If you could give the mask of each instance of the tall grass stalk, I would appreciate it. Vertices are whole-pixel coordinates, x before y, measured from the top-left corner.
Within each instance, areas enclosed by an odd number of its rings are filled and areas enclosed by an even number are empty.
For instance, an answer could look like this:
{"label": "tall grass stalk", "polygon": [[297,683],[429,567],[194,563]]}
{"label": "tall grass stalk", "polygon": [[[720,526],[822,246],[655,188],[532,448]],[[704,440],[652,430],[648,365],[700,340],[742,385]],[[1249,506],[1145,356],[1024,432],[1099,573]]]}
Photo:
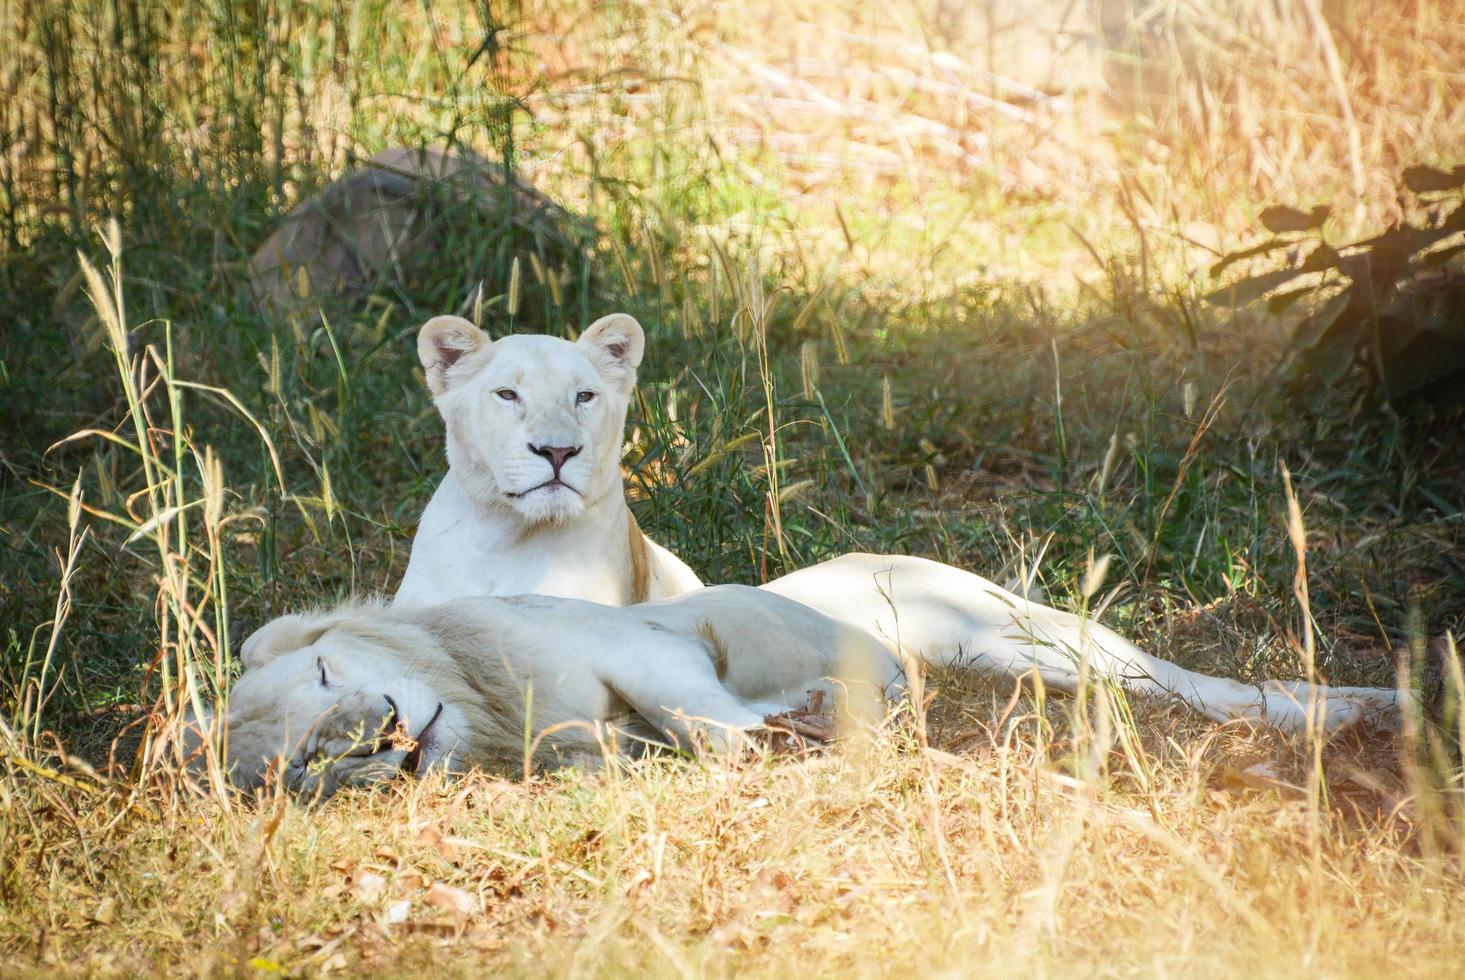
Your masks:
{"label": "tall grass stalk", "polygon": [[[1283,461],[1281,472],[1287,508],[1286,524],[1289,540],[1297,559],[1292,591],[1298,603],[1302,626],[1301,653],[1308,687],[1305,736],[1310,753],[1305,786],[1308,815],[1309,881],[1308,900],[1314,908],[1322,901],[1322,839],[1324,831],[1322,810],[1327,789],[1324,775],[1323,752],[1327,738],[1323,704],[1317,693],[1318,676],[1316,642],[1307,566],[1307,536],[1301,508],[1293,488],[1289,469]],[[1311,940],[1315,944],[1323,938],[1315,932]]]}
{"label": "tall grass stalk", "polygon": [[[88,529],[79,528],[81,509],[81,480],[79,476],[67,497],[68,544],[64,552],[58,551],[59,576],[53,613],[49,622],[40,625],[32,632],[25,660],[20,672],[21,679],[12,714],[15,728],[33,743],[39,742],[45,709],[60,682],[52,673],[59,640],[72,608],[72,579],[77,567],[77,559],[88,536]],[[36,653],[37,636],[43,628],[48,632],[44,650],[37,660]]]}
{"label": "tall grass stalk", "polygon": [[[219,762],[224,747],[209,720],[216,704],[222,706],[232,668],[225,531],[238,517],[227,512],[223,463],[211,448],[196,441],[185,420],[186,399],[192,392],[212,394],[242,414],[264,442],[283,493],[283,473],[268,434],[231,393],[178,377],[171,324],[162,322],[162,350],[152,343],[135,350],[126,312],[121,228],[114,220],[105,227],[101,238],[110,259],[102,272],[84,254],[78,256],[88,296],[102,327],[126,410],[119,426],[132,432],[130,439],[113,429],[84,429],[62,441],[94,439],[107,443],[135,462],[142,486],[117,488],[114,498],[92,506],[81,499],[79,484],[70,496],[74,549],[80,543],[74,529],[80,510],[127,530],[126,549],[143,540],[150,544],[157,646],[148,666],[153,701],[134,770],[141,780],[179,775],[192,753],[218,798],[227,798]],[[36,682],[43,685],[50,659],[48,654]],[[38,709],[29,720],[33,731],[43,722]],[[62,597],[66,597],[70,563],[63,571]]]}

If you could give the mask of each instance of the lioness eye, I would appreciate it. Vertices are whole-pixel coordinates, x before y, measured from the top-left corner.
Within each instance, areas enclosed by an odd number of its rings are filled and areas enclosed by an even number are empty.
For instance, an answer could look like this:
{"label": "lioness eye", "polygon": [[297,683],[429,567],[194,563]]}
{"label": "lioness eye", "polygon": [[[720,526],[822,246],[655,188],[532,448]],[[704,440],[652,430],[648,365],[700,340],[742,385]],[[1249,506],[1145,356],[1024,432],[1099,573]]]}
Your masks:
{"label": "lioness eye", "polygon": [[518,395],[513,389],[503,388],[498,390],[494,393],[505,402],[513,402],[518,400]]}
{"label": "lioness eye", "polygon": [[320,683],[323,688],[329,687],[329,682],[327,670],[323,658],[317,657],[317,667],[319,671],[320,679]]}
{"label": "lioness eye", "polygon": [[577,404],[586,404],[590,402],[596,397],[595,391],[583,390],[577,393]]}

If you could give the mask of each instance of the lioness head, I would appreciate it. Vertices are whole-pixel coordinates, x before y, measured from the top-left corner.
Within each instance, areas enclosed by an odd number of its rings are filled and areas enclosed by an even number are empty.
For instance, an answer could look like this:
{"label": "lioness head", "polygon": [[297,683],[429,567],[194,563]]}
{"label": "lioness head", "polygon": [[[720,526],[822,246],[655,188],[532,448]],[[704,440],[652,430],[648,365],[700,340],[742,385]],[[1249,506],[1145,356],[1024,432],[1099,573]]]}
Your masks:
{"label": "lioness head", "polygon": [[628,403],[646,340],[638,322],[627,314],[613,314],[595,321],[575,343],[544,335],[509,335],[493,343],[481,330],[458,316],[439,316],[427,322],[418,333],[418,351],[435,404],[446,422],[449,465],[467,493],[481,504],[514,513],[530,526],[573,518],[609,494],[620,494],[619,455]]}
{"label": "lioness head", "polygon": [[453,766],[454,754],[464,746],[469,724],[460,709],[446,703],[433,688],[430,675],[416,668],[409,677],[401,652],[423,639],[412,628],[363,631],[358,625],[324,617],[286,616],[267,624],[250,637],[241,652],[245,670],[231,691],[227,714],[228,756],[234,782],[247,790],[262,786],[278,759],[286,788],[306,795],[328,797],[341,786],[366,783]]}

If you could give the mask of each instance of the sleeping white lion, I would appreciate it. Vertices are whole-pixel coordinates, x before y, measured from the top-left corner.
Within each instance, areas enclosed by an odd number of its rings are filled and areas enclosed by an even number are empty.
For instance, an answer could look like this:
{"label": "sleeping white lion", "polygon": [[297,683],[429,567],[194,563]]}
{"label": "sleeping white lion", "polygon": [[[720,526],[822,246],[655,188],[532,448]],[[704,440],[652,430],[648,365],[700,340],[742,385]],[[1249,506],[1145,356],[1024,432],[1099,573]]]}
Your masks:
{"label": "sleeping white lion", "polygon": [[476,766],[512,771],[530,765],[599,764],[606,752],[632,756],[648,742],[725,751],[775,717],[812,702],[828,704],[847,722],[877,721],[884,701],[901,691],[901,668],[882,645],[863,632],[772,593],[743,586],[721,586],[627,609],[543,595],[468,598],[428,607],[352,605],[317,614],[282,616],[251,635],[241,652],[245,670],[230,692],[226,717],[228,763],[236,784],[254,789],[268,782],[276,765],[285,787],[305,795],[328,796],[342,785],[367,783],[440,767],[450,771]]}
{"label": "sleeping white lion", "polygon": [[[538,593],[621,605],[672,596],[701,587],[693,571],[639,531],[626,503],[618,465],[627,405],[645,348],[644,332],[632,316],[614,313],[594,322],[575,343],[544,335],[510,335],[495,341],[460,317],[435,317],[419,330],[418,353],[447,432],[448,473],[424,513],[394,605],[398,607],[429,605],[457,597]],[[761,586],[875,635],[895,657],[904,651],[933,664],[963,663],[990,673],[1017,677],[1035,670],[1050,687],[1072,692],[1079,687],[1083,663],[1094,679],[1112,682],[1135,694],[1175,698],[1219,722],[1238,719],[1295,731],[1306,727],[1310,701],[1316,705],[1319,723],[1331,731],[1366,720],[1395,725],[1399,705],[1394,690],[1270,682],[1260,687],[1194,672],[1147,654],[1104,625],[1032,602],[967,571],[917,557],[850,553]]]}

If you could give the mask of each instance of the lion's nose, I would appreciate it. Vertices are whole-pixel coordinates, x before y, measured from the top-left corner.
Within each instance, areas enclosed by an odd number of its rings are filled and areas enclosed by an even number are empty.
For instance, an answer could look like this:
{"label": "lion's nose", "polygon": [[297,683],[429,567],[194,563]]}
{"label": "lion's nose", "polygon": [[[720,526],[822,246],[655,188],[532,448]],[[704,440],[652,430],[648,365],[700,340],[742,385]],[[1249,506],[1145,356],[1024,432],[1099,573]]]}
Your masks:
{"label": "lion's nose", "polygon": [[531,443],[527,447],[531,452],[548,460],[552,465],[555,478],[559,477],[561,468],[567,460],[581,453],[582,446],[568,447],[546,446],[537,446]]}

